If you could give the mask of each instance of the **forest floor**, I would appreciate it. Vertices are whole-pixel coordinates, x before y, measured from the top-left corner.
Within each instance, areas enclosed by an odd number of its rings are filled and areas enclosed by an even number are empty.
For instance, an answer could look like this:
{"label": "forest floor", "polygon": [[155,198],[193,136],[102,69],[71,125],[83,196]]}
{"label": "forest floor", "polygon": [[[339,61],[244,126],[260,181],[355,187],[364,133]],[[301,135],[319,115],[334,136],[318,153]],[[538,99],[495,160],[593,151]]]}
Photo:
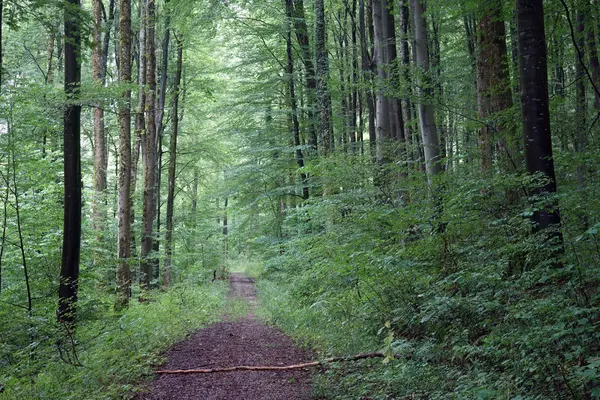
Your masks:
{"label": "forest floor", "polygon": [[[220,322],[199,331],[171,348],[167,354],[167,362],[161,369],[168,370],[228,367],[247,365],[252,366],[279,366],[295,364],[311,360],[312,354],[308,351],[295,347],[290,338],[275,328],[268,326],[257,318],[254,313],[257,303],[256,293],[253,280],[241,274],[230,274],[230,298],[235,301],[243,300],[249,303],[249,313],[237,321],[225,316],[225,322]],[[165,400],[169,399],[186,400],[196,399],[209,400],[306,400],[311,399],[311,389],[310,372],[305,370],[289,370],[287,371],[240,371],[196,374],[159,374],[156,379],[149,384],[148,392],[139,394],[135,400]]]}

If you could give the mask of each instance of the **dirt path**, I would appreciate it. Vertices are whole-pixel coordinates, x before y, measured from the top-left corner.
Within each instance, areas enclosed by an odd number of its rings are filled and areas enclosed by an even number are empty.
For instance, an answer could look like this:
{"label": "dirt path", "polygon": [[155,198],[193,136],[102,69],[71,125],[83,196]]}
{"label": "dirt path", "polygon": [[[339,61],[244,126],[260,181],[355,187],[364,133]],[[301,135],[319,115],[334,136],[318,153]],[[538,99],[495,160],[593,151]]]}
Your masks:
{"label": "dirt path", "polygon": [[[200,331],[170,349],[164,369],[184,369],[222,367],[242,365],[287,365],[311,360],[311,354],[307,351],[296,348],[288,337],[275,328],[267,326],[255,318],[252,311],[256,302],[256,295],[253,281],[240,274],[231,274],[231,296],[241,298],[251,303],[251,311],[246,317],[234,322],[220,322]],[[201,400],[306,400],[311,399],[310,372],[301,370],[293,371],[242,371],[223,373],[178,375],[161,375],[149,385],[149,393],[138,395],[137,400],[175,399],[180,400],[196,399]]]}

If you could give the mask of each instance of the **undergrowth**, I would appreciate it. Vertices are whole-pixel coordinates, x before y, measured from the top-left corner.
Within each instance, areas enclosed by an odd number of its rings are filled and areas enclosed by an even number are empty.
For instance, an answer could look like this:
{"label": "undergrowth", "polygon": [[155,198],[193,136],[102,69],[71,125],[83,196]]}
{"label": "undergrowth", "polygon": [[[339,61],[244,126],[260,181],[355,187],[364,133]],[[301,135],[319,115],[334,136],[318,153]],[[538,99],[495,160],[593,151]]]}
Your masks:
{"label": "undergrowth", "polygon": [[355,188],[310,201],[307,206],[288,211],[282,229],[286,235],[267,251],[258,286],[264,316],[301,342],[315,349],[322,357],[376,351],[400,354],[399,360],[365,361],[335,365],[315,377],[315,395],[321,399],[582,399],[600,398],[600,307],[598,251],[600,224],[593,207],[586,217],[587,228],[576,225],[582,218],[577,196],[570,191],[558,198],[563,210],[564,252],[545,234],[532,234],[529,217],[540,199],[522,197],[519,202],[507,205],[506,194],[516,187],[536,185],[533,180],[499,177],[489,181],[448,176],[443,184],[444,208],[437,211],[420,184],[405,183],[410,202],[381,202],[376,189]]}
{"label": "undergrowth", "polygon": [[[85,400],[102,399],[129,399],[139,388],[141,383],[153,377],[153,369],[164,361],[163,353],[174,343],[180,341],[187,335],[211,322],[218,320],[224,312],[235,315],[240,314],[239,307],[226,307],[227,285],[221,281],[212,285],[178,284],[165,293],[153,293],[152,299],[145,303],[132,302],[129,308],[122,314],[113,313],[108,309],[92,318],[88,318],[83,314],[75,334],[77,345],[74,354],[71,339],[61,327],[48,320],[43,327],[37,327],[38,336],[28,349],[30,357],[22,358],[6,353],[11,351],[10,343],[3,344],[2,359],[21,358],[20,364],[0,363],[0,382],[4,384],[4,394],[0,394],[1,400],[46,399],[51,400],[62,399]],[[112,301],[108,298],[106,306],[112,306]]]}

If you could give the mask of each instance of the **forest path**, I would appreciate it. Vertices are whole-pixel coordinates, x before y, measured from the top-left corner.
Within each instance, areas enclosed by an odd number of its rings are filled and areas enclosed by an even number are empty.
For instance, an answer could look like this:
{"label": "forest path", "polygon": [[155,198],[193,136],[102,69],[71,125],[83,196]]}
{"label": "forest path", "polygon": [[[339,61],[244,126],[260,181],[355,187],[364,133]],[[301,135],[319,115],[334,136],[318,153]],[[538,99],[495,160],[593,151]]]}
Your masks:
{"label": "forest path", "polygon": [[[310,352],[295,347],[290,338],[275,328],[266,325],[255,317],[253,312],[257,303],[254,280],[241,274],[230,274],[230,298],[244,300],[250,304],[250,312],[240,320],[220,322],[199,331],[182,342],[175,345],[168,351],[165,369],[186,369],[224,367],[244,365],[265,365],[274,366],[295,364],[311,360]],[[149,385],[149,392],[138,395],[135,399],[142,400],[174,399],[181,400],[307,400],[311,398],[310,372],[302,370],[288,371],[239,371],[223,373],[161,375]]]}

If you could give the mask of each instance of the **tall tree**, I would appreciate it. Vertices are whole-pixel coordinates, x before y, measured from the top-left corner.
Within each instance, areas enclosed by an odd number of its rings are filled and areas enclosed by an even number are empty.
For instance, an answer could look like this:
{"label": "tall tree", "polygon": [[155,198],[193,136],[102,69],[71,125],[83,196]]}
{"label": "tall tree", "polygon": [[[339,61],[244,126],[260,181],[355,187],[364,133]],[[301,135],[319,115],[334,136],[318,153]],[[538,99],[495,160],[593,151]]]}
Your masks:
{"label": "tall tree", "polygon": [[[534,194],[542,196],[556,192],[556,181],[552,148],[548,94],[547,55],[544,27],[544,15],[543,0],[516,0],[517,23],[518,28],[519,62],[523,127],[525,143],[525,155],[528,172],[532,174],[542,173],[547,180],[545,184],[535,190]],[[560,222],[559,210],[550,203],[534,212],[533,219],[535,224],[534,229],[540,230],[553,226],[557,229]],[[561,238],[558,230],[554,237]]]}
{"label": "tall tree", "polygon": [[80,11],[81,5],[79,0],[68,0],[65,5],[64,16],[65,42],[64,56],[65,66],[64,88],[67,98],[64,114],[64,228],[60,277],[58,319],[74,326],[76,315],[76,306],[78,287],[81,237],[81,221],[82,189],[80,137],[81,129],[81,105],[77,103],[81,76],[81,18]]}
{"label": "tall tree", "polygon": [[[298,110],[295,89],[293,62],[292,43],[292,36],[293,0],[285,0],[287,22],[286,23],[287,30],[286,43],[287,62],[286,69],[288,83],[289,97],[291,108],[290,116],[291,118],[294,144],[295,148],[297,166],[301,169],[304,167],[304,156],[301,147],[300,134],[300,130],[298,118]],[[300,176],[302,187],[302,199],[307,200],[309,196],[309,190],[307,184],[307,178],[306,173],[300,171]]]}
{"label": "tall tree", "polygon": [[477,35],[477,54],[476,58],[477,82],[477,99],[479,116],[486,124],[479,129],[478,136],[478,143],[481,171],[486,172],[492,170],[493,152],[495,146],[499,151],[499,158],[503,160],[500,167],[504,170],[514,170],[518,163],[518,151],[514,135],[509,130],[506,116],[502,116],[501,113],[512,108],[512,92],[510,84],[509,65],[507,52],[505,23],[502,19],[502,1],[480,4],[481,13]]}
{"label": "tall tree", "polygon": [[[363,92],[366,99],[368,115],[368,123],[369,141],[370,149],[372,149],[376,142],[376,134],[375,107],[372,88],[372,53],[369,52],[367,24],[366,17],[372,15],[367,10],[364,0],[359,0],[359,27],[361,54],[361,66],[364,84]],[[362,126],[359,130],[360,134],[362,134]],[[367,18],[371,21],[372,17]]]}
{"label": "tall tree", "polygon": [[386,40],[384,28],[384,22],[387,18],[387,14],[386,10],[387,4],[386,0],[373,0],[372,10],[374,31],[374,44],[375,52],[374,56],[377,67],[377,87],[375,99],[376,121],[376,153],[377,161],[381,163],[389,162],[389,156],[385,157],[384,150],[392,136],[391,128],[390,111],[390,104],[385,94],[388,78],[389,65],[386,64]]}
{"label": "tall tree", "polygon": [[411,0],[411,10],[413,15],[415,51],[416,61],[420,76],[419,85],[419,119],[427,173],[429,178],[437,174],[441,171],[439,142],[437,132],[434,110],[431,100],[432,88],[430,76],[430,70],[427,25],[424,13],[425,8],[422,0]]}
{"label": "tall tree", "polygon": [[[94,146],[94,185],[95,193],[93,205],[93,214],[94,228],[97,240],[101,242],[103,238],[105,215],[102,204],[107,186],[107,167],[108,161],[105,134],[104,110],[98,102],[94,107],[93,114]],[[92,79],[96,85],[101,86],[104,84],[105,64],[105,57],[102,37],[103,23],[102,7],[103,8],[102,0],[93,0],[92,5],[93,22],[92,33],[93,40],[92,47]],[[104,35],[109,35],[107,30]]]}
{"label": "tall tree", "polygon": [[172,115],[171,134],[169,150],[168,186],[167,205],[166,233],[165,242],[165,258],[163,280],[163,286],[170,286],[172,270],[171,269],[173,248],[173,222],[175,191],[175,186],[177,159],[177,144],[179,124],[179,103],[183,61],[183,42],[177,37],[177,65],[174,88],[172,111]]}
{"label": "tall tree", "polygon": [[297,40],[300,46],[302,60],[305,71],[305,79],[307,91],[308,143],[312,148],[316,150],[318,141],[317,136],[317,129],[315,121],[316,95],[317,82],[316,75],[310,44],[305,16],[303,0],[293,0],[293,7],[294,16],[293,21]]}
{"label": "tall tree", "polygon": [[146,40],[147,64],[146,79],[147,85],[145,115],[146,119],[146,130],[142,137],[141,145],[144,162],[144,184],[141,244],[140,281],[141,287],[145,290],[149,288],[153,274],[152,263],[149,257],[153,247],[153,224],[155,215],[157,154],[156,106],[156,65],[155,42],[155,0],[148,0]]}
{"label": "tall tree", "polygon": [[328,155],[333,149],[334,139],[331,118],[331,104],[330,95],[328,89],[328,78],[329,72],[326,33],[325,11],[324,0],[315,0],[315,37],[316,59],[317,106],[318,122],[318,138],[322,145],[323,153]]}
{"label": "tall tree", "polygon": [[[131,274],[129,264],[129,260],[131,253],[131,202],[130,198],[131,186],[131,90],[127,88],[122,95],[122,102],[119,108],[119,156],[118,179],[118,254],[117,277],[117,300],[114,308],[119,309],[128,305],[131,295]],[[120,12],[119,69],[119,81],[123,84],[130,84],[132,76],[131,71],[131,0],[120,0],[119,6]]]}
{"label": "tall tree", "polygon": [[3,59],[3,18],[4,0],[0,0],[0,90],[2,87],[3,75],[3,66],[4,68]]}

